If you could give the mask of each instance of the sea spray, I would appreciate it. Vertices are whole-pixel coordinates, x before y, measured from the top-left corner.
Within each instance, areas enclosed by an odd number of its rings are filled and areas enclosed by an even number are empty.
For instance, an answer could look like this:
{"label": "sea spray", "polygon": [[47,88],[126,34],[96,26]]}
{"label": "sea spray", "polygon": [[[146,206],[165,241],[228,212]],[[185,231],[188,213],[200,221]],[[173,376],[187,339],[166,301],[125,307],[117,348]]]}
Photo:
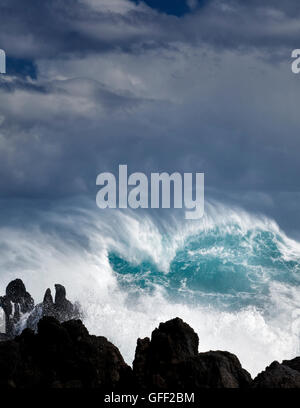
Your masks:
{"label": "sea spray", "polygon": [[252,215],[238,209],[234,210],[216,204],[207,205],[206,217],[199,221],[160,220],[149,215],[117,211],[100,217],[87,207],[56,206],[50,211],[35,213],[36,218],[21,227],[2,226],[0,237],[0,269],[5,272],[0,275],[0,288],[3,293],[8,282],[17,277],[22,278],[37,303],[45,287],[52,287],[57,281],[66,286],[71,300],[79,300],[85,312],[85,323],[91,333],[107,336],[121,351],[128,363],[132,362],[137,338],[149,336],[158,323],[178,316],[188,322],[199,334],[201,351],[212,349],[225,349],[236,354],[246,368],[254,375],[275,359],[292,358],[299,353],[300,316],[298,302],[300,293],[299,282],[300,248],[299,243],[287,237],[272,220]]}

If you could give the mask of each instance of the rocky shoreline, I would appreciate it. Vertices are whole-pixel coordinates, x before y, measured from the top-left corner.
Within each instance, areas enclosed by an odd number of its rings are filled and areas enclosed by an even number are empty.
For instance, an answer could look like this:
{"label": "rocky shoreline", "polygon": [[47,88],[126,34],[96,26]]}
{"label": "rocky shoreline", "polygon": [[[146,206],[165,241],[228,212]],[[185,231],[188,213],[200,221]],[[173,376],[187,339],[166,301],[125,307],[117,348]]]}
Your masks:
{"label": "rocky shoreline", "polygon": [[0,389],[74,388],[125,391],[135,391],[139,392],[175,390],[182,391],[216,388],[257,389],[274,388],[300,388],[300,357],[280,363],[275,361],[253,380],[250,375],[242,366],[235,355],[225,351],[198,352],[199,338],[191,327],[178,318],[162,323],[152,333],[151,338],[138,339],[132,368],[126,364],[119,350],[104,337],[90,335],[80,319],[80,308],[67,300],[64,287],[56,284],[56,296],[53,302],[51,291],[47,289],[43,303],[36,306],[21,280],[15,280],[8,285],[5,296],[0,297],[0,306],[4,309],[6,320],[6,333],[0,335]]}

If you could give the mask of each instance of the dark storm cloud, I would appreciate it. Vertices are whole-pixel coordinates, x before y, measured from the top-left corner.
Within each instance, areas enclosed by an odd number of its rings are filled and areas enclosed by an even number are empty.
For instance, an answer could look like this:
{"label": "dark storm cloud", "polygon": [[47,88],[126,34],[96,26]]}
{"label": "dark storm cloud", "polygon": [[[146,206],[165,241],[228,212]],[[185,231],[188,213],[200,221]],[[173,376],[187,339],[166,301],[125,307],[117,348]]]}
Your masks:
{"label": "dark storm cloud", "polygon": [[133,45],[142,42],[147,38],[151,38],[150,33],[143,32],[143,25],[145,24],[152,28],[156,25],[155,20],[151,20],[143,8],[133,7],[126,10],[105,8],[94,7],[92,2],[76,0],[71,0],[66,3],[59,0],[40,1],[36,0],[28,0],[25,8],[23,3],[18,0],[3,0],[0,5],[1,24],[0,43],[3,48],[14,57],[27,58],[54,58],[63,53],[69,54],[76,53],[83,55],[90,52],[104,52],[115,48],[128,49]]}
{"label": "dark storm cloud", "polygon": [[[300,11],[299,6],[295,1],[281,2],[276,1],[274,2],[244,1],[231,0],[224,2],[211,1],[210,5],[199,11],[198,18],[191,16],[187,17],[190,21],[188,28],[191,39],[194,33],[195,38],[219,47],[239,49],[246,51],[257,48],[262,50],[267,53],[280,52],[280,48],[291,49],[295,48],[295,41],[300,33],[299,15]],[[199,24],[199,30],[195,29],[198,22]]]}
{"label": "dark storm cloud", "polygon": [[[255,0],[247,1],[230,0],[226,1],[210,0],[204,2],[194,1],[193,11],[180,18],[157,11],[143,2],[132,2],[124,0],[98,2],[94,0],[71,0],[66,3],[59,0],[40,1],[36,0],[26,0],[26,8],[21,0],[2,0],[0,6],[1,23],[0,38],[1,47],[6,50],[11,57],[25,59],[56,58],[60,56],[76,54],[84,56],[90,53],[101,53],[113,50],[135,53],[139,53],[148,48],[168,47],[177,42],[192,43],[207,43],[217,47],[232,47],[237,48],[256,47],[271,51],[279,47],[295,47],[295,39],[300,35],[299,18],[299,6],[296,1],[275,1],[264,3]],[[160,7],[160,11],[164,11],[164,7]]]}
{"label": "dark storm cloud", "polygon": [[[1,24],[0,45],[13,60],[12,70],[0,81],[0,186],[2,198],[54,199],[82,193],[94,200],[96,191],[95,178],[100,171],[116,171],[119,163],[128,163],[130,171],[204,171],[206,175],[206,190],[209,195],[228,199],[254,210],[260,210],[276,216],[287,227],[296,228],[294,203],[300,192],[298,176],[300,172],[297,97],[300,85],[299,78],[291,73],[289,57],[292,48],[299,48],[299,4],[295,1],[261,3],[257,1],[208,1],[180,18],[157,11],[141,2],[137,5],[125,0],[72,0],[68,2],[27,0],[26,6],[19,0],[2,0],[0,6]],[[282,57],[273,64],[273,55]]]}

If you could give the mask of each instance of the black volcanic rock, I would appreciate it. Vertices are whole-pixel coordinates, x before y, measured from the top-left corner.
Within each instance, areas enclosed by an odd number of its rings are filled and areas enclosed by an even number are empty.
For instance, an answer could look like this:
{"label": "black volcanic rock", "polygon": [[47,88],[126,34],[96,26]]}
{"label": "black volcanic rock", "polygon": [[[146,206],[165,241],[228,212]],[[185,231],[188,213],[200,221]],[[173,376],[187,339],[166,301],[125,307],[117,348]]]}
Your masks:
{"label": "black volcanic rock", "polygon": [[22,315],[29,313],[33,310],[34,306],[34,301],[31,296],[26,290],[25,286],[21,279],[15,279],[9,283],[7,287],[5,296],[0,297],[0,305],[3,309],[5,314],[5,321],[6,335],[11,338],[17,334],[20,329],[19,325]]}
{"label": "black volcanic rock", "polygon": [[299,367],[299,358],[288,361],[284,361],[281,365],[279,362],[275,361],[262,372],[254,379],[252,387],[255,388],[274,388],[278,389],[291,388],[300,388],[300,372],[294,368]]}
{"label": "black volcanic rock", "polygon": [[175,371],[181,362],[197,357],[199,340],[197,335],[191,327],[178,318],[176,318],[165,323],[161,323],[158,329],[153,330],[151,341],[147,338],[143,339],[138,339],[134,362],[133,363],[133,371],[137,386],[142,389],[164,389],[169,387],[173,379],[178,382],[179,378],[175,378]]}
{"label": "black volcanic rock", "polygon": [[54,304],[53,298],[51,292],[52,291],[48,288],[45,293],[44,298],[42,303],[43,307],[43,315],[47,316],[51,316],[53,312]]}
{"label": "black volcanic rock", "polygon": [[66,292],[65,287],[59,284],[55,284],[55,301],[53,301],[51,290],[47,289],[42,303],[34,306],[34,301],[30,294],[26,291],[25,285],[21,279],[15,279],[8,284],[5,296],[0,297],[0,305],[3,309],[5,314],[5,334],[0,332],[0,342],[14,337],[20,333],[25,326],[36,331],[39,320],[44,316],[50,316],[54,317],[61,322],[73,319],[77,319],[81,318],[80,306],[77,304],[72,304],[66,297]]}
{"label": "black volcanic rock", "polygon": [[[151,338],[138,339],[135,356],[132,369],[125,363],[118,349],[104,337],[90,335],[80,319],[71,319],[80,316],[79,306],[67,300],[65,288],[61,285],[55,285],[56,292],[54,301],[50,289],[46,290],[43,302],[34,307],[34,303],[21,280],[17,279],[8,285],[5,296],[0,298],[0,304],[5,312],[7,333],[0,333],[0,389],[21,388],[96,388],[103,391],[132,392],[175,391],[184,392],[188,391],[195,392],[204,388],[300,388],[300,357],[278,363],[274,362],[252,381],[250,374],[243,369],[237,357],[229,352],[221,351],[198,352],[199,338],[191,327],[178,318],[162,323],[152,333]],[[28,327],[21,334],[16,336],[26,322]]]}
{"label": "black volcanic rock", "polygon": [[37,305],[32,312],[28,318],[27,323],[27,327],[33,330],[36,330],[39,321],[42,317],[47,316],[51,316],[56,318],[60,322],[62,322],[73,319],[79,319],[81,316],[80,308],[78,304],[72,304],[66,297],[66,291],[65,287],[57,283],[55,286],[56,293],[55,294],[55,302],[53,299],[50,288],[48,288],[45,293],[44,297],[43,302]]}
{"label": "black volcanic rock", "polygon": [[191,327],[178,318],[177,318],[164,323],[160,324],[159,328],[154,330],[152,334],[151,341],[147,338],[142,340],[138,339],[135,357],[133,364],[133,374],[137,388],[144,390],[166,390],[170,389],[183,390],[194,390],[211,387],[218,388],[231,388],[248,387],[251,382],[251,377],[249,373],[241,367],[240,363],[236,356],[230,353],[220,351],[204,353],[198,353],[198,347],[199,341],[198,336]]}
{"label": "black volcanic rock", "polygon": [[290,367],[290,368],[299,372],[300,372],[300,357],[297,357],[291,360],[285,360],[281,363],[284,365]]}
{"label": "black volcanic rock", "polygon": [[73,320],[61,324],[54,317],[44,317],[39,321],[37,335],[29,329],[24,330],[22,334],[13,340],[0,343],[0,388],[80,388],[121,389],[128,386],[131,376],[131,369],[125,363],[118,349],[104,337],[91,336],[80,320]]}
{"label": "black volcanic rock", "polygon": [[151,339],[151,347],[153,351],[155,351],[153,358],[157,361],[164,359],[165,361],[174,362],[183,360],[187,358],[197,356],[198,352],[199,340],[198,336],[190,326],[182,321],[180,318],[176,318],[159,325],[159,328],[153,331]]}
{"label": "black volcanic rock", "polygon": [[64,321],[72,319],[79,317],[79,311],[76,306],[77,305],[74,306],[70,301],[66,299],[66,292],[65,287],[59,284],[55,284],[56,295],[55,293],[54,311],[55,317],[60,321]]}
{"label": "black volcanic rock", "polygon": [[8,335],[4,333],[0,333],[0,341],[5,341],[9,340],[9,336]]}
{"label": "black volcanic rock", "polygon": [[198,360],[199,367],[201,367],[201,376],[198,377],[198,381],[200,388],[204,387],[215,388],[247,388],[252,380],[250,375],[247,371],[243,369],[238,359],[234,354],[224,351],[210,351],[203,353],[199,353]]}

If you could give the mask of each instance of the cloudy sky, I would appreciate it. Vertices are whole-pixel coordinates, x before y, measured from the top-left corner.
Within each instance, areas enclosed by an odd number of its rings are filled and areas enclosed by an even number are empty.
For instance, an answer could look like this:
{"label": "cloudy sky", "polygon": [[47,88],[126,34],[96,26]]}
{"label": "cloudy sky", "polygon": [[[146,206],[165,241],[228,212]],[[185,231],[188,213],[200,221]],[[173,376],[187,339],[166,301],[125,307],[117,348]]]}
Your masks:
{"label": "cloudy sky", "polygon": [[300,164],[299,113],[300,77],[291,72],[291,51],[300,47],[300,4],[298,0],[272,1],[248,0],[152,0],[142,1],[114,0],[26,1],[26,8],[22,0],[0,0],[0,47],[7,53],[7,74],[0,76],[0,182],[2,218],[7,208],[23,209],[26,201],[37,207],[43,202],[56,202],[81,196],[95,201],[97,174],[104,171],[115,171],[120,163],[127,163],[130,171],[181,171],[204,172],[206,176],[206,197],[229,203],[273,217],[286,232],[300,238]]}

